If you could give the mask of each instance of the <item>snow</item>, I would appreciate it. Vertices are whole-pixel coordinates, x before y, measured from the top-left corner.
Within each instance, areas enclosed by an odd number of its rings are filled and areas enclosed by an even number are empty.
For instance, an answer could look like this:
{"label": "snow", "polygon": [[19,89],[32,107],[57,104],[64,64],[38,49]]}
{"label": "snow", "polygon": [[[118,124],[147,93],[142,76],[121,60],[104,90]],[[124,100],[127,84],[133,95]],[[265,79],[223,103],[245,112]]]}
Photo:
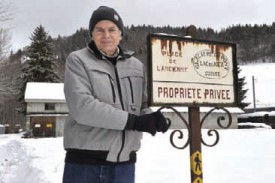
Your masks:
{"label": "snow", "polygon": [[[262,128],[260,129],[241,129],[219,130],[220,140],[216,146],[210,147],[202,146],[203,176],[205,183],[246,183],[275,182],[272,178],[274,176],[275,162],[275,148],[274,144],[275,138],[275,130]],[[63,137],[54,138],[28,139],[20,138],[20,135],[8,134],[10,135],[0,135],[0,183],[61,183],[64,163]],[[189,146],[183,150],[175,149],[170,143],[169,139],[172,131],[170,130],[164,134],[158,134],[154,137],[145,133],[142,142],[142,147],[138,154],[138,158],[136,166],[136,183],[168,183],[190,182]],[[203,130],[203,137],[205,141],[209,141],[212,137],[207,136],[206,130]],[[186,130],[182,131],[187,134]]]}
{"label": "snow", "polygon": [[247,83],[244,89],[250,89],[247,93],[247,97],[244,102],[252,103],[247,107],[249,108],[253,108],[253,97],[252,76],[254,76],[255,82],[255,89],[256,107],[275,107],[275,99],[274,95],[275,89],[275,75],[273,72],[275,69],[275,63],[266,63],[262,64],[254,64],[244,65],[240,67],[241,69],[240,75],[241,77],[245,76],[246,77],[245,82]]}
{"label": "snow", "polygon": [[34,139],[24,139],[20,138],[20,135],[0,135],[0,144],[1,148],[0,157],[0,182],[3,183],[39,183],[43,183],[50,182],[48,183],[60,182],[62,176],[61,171],[62,173],[64,165],[63,163],[64,155],[64,151],[62,148],[62,138],[56,138]]}
{"label": "snow", "polygon": [[63,87],[64,87],[63,83],[52,83],[34,82],[28,82],[26,87],[25,100],[26,102],[30,102],[39,100],[43,101],[44,100],[56,102],[65,102],[65,96],[63,91]]}
{"label": "snow", "polygon": [[266,124],[262,123],[249,122],[245,122],[243,123],[238,123],[239,128],[240,127],[247,128],[261,128],[272,129],[272,127]]}

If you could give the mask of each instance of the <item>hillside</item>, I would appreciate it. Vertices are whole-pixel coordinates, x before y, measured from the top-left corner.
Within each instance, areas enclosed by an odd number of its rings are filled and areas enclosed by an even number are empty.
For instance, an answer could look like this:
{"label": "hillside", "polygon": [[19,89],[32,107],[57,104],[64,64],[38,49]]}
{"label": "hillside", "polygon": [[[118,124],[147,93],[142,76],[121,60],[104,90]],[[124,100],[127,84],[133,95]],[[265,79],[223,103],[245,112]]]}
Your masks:
{"label": "hillside", "polygon": [[[212,28],[203,29],[197,26],[196,37],[198,39],[211,40],[228,42],[232,42],[237,44],[237,59],[240,64],[246,63],[259,62],[275,62],[275,21],[271,26],[265,25],[237,25],[229,27],[218,32],[213,30]],[[131,27],[125,27],[125,31],[122,42],[122,46],[128,49],[136,52],[136,56],[140,59],[146,64],[147,45],[147,41],[146,36],[150,33],[161,33],[172,34],[180,36],[185,36],[187,27],[176,27],[166,26],[162,27],[144,26],[136,26],[132,25]],[[85,46],[88,41],[90,40],[87,29],[82,28],[77,31],[73,35],[65,37],[60,36],[53,40],[53,44],[54,50],[60,61],[64,63],[66,57],[71,51],[76,50]]]}

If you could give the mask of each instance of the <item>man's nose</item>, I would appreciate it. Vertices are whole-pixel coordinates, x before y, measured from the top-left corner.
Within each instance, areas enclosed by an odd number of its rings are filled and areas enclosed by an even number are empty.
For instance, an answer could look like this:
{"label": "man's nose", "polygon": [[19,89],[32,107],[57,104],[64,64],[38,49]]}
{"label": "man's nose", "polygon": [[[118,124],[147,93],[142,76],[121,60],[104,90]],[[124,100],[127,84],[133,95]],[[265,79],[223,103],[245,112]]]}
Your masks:
{"label": "man's nose", "polygon": [[106,37],[109,37],[110,36],[110,32],[108,30],[104,30],[103,34],[105,38]]}

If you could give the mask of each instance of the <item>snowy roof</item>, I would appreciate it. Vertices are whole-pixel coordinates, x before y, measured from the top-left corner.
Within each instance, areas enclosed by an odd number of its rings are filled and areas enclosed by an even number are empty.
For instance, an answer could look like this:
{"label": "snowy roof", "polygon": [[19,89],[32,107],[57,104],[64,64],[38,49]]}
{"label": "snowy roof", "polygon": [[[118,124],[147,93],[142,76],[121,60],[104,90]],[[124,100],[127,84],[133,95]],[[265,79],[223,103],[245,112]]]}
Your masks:
{"label": "snowy roof", "polygon": [[240,118],[253,117],[260,117],[266,115],[264,114],[268,114],[270,116],[275,116],[275,111],[269,111],[271,112],[267,111],[261,111],[259,112],[247,113],[239,115]]}
{"label": "snowy roof", "polygon": [[238,126],[245,127],[246,126],[250,126],[255,128],[259,128],[272,129],[272,127],[263,123],[259,123],[249,122],[245,122],[243,123],[238,123]]}
{"label": "snowy roof", "polygon": [[55,116],[57,117],[57,116],[61,117],[64,116],[68,116],[68,114],[55,114],[49,113],[51,114],[28,114],[27,116],[31,117],[29,116],[34,117],[43,117],[52,116],[50,117]]}
{"label": "snowy roof", "polygon": [[64,83],[53,83],[33,82],[28,82],[26,87],[25,96],[25,101],[28,102],[60,102],[65,103],[65,96],[63,90]]}

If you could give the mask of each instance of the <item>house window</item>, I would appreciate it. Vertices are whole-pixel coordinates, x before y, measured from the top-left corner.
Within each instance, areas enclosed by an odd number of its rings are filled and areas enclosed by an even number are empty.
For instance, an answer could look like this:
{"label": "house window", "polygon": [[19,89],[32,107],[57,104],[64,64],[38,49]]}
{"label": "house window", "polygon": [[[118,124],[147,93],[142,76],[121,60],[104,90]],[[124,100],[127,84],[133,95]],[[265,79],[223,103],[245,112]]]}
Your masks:
{"label": "house window", "polygon": [[53,103],[45,103],[45,108],[46,112],[48,110],[55,110],[55,104]]}

